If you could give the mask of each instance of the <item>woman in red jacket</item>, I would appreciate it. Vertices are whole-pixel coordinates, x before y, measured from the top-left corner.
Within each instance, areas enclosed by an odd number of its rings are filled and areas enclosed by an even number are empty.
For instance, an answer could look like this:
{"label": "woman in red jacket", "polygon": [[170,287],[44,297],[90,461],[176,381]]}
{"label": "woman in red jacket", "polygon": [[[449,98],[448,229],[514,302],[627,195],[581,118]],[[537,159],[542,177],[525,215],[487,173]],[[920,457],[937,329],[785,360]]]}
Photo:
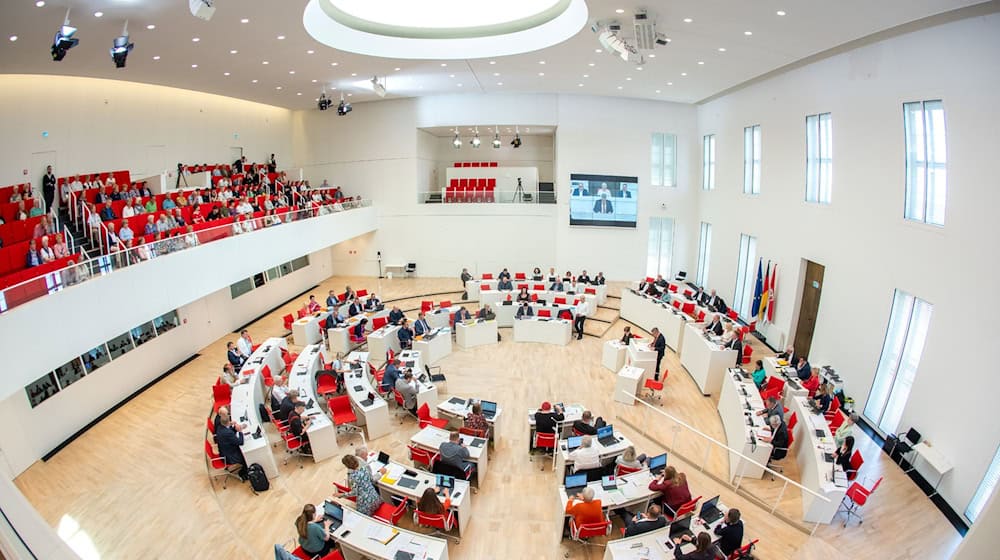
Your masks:
{"label": "woman in red jacket", "polygon": [[684,504],[691,501],[692,497],[687,484],[686,477],[683,473],[678,473],[673,466],[668,466],[658,478],[650,482],[649,486],[649,490],[661,492],[662,496],[662,502],[669,510],[673,514]]}

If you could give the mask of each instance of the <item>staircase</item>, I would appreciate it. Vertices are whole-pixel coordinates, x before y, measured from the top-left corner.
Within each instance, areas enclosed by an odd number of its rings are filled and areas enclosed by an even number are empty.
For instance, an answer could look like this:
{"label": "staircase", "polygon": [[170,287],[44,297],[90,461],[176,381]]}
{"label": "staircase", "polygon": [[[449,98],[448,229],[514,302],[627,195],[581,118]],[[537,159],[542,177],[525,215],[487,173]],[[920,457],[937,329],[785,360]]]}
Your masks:
{"label": "staircase", "polygon": [[61,206],[58,213],[59,223],[67,229],[72,237],[72,244],[76,252],[84,252],[91,258],[95,257],[100,254],[100,248],[94,245],[86,234],[85,230],[78,228],[71,218],[66,207]]}

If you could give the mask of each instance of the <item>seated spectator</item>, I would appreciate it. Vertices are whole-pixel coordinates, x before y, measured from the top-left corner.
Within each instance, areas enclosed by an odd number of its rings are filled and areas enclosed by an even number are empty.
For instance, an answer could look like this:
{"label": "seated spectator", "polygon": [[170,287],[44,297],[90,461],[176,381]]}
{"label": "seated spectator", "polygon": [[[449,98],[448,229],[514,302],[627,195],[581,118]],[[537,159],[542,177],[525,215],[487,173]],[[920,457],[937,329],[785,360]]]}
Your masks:
{"label": "seated spectator", "polygon": [[28,218],[28,214],[25,208],[25,203],[22,199],[18,204],[17,210],[15,216],[15,221],[23,221]]}
{"label": "seated spectator", "polygon": [[[97,204],[105,204],[112,201],[112,197],[104,193],[103,188],[94,194],[94,202]],[[64,188],[68,188],[68,185],[64,185]],[[117,191],[115,194],[118,195]]]}
{"label": "seated spectator", "polygon": [[49,245],[49,241],[48,236],[42,236],[41,239],[41,246],[38,250],[39,255],[41,259],[42,263],[47,263],[51,262],[55,260],[55,254],[53,250]]}
{"label": "seated spectator", "polygon": [[144,235],[151,235],[156,234],[158,230],[154,215],[150,214],[147,218],[147,223],[145,224]]}
{"label": "seated spectator", "polygon": [[134,197],[132,207],[134,215],[138,215],[146,213],[146,208],[142,203],[140,197]]}
{"label": "seated spectator", "polygon": [[626,538],[635,536],[665,527],[667,523],[665,517],[662,516],[661,507],[655,503],[651,503],[644,512],[633,515],[623,508],[616,510],[623,522],[625,527],[624,537]]}
{"label": "seated spectator", "polygon": [[189,202],[187,198],[182,191],[175,199],[176,205],[181,208],[188,206]]}
{"label": "seated spectator", "polygon": [[34,228],[32,237],[39,238],[52,233],[52,229],[47,216],[43,215],[38,222]]}
{"label": "seated spectator", "polygon": [[573,471],[576,472],[593,469],[597,469],[601,468],[600,453],[593,445],[593,437],[589,435],[582,436],[580,447],[569,453],[569,459],[573,461]]}
{"label": "seated spectator", "polygon": [[159,219],[156,221],[155,232],[159,233],[168,232],[172,227],[168,214],[164,213],[159,215]]}
{"label": "seated spectator", "polygon": [[89,204],[90,213],[88,218],[87,223],[92,235],[95,235],[99,232],[102,221],[100,216],[93,204]]}
{"label": "seated spectator", "polygon": [[69,251],[67,245],[64,240],[62,233],[55,233],[55,241],[52,246],[56,259],[64,258],[69,256]]}
{"label": "seated spectator", "polygon": [[[13,191],[8,201],[12,203],[19,202],[23,201],[19,185],[14,185]],[[64,182],[64,188],[66,185]],[[69,198],[67,196],[63,198]]]}
{"label": "seated spectator", "polygon": [[123,241],[129,241],[133,240],[134,236],[134,232],[129,226],[127,221],[123,221],[120,229],[118,233],[118,237]]}
{"label": "seated spectator", "polygon": [[125,219],[132,218],[135,214],[135,210],[129,204],[125,204],[122,209],[122,218]]}
{"label": "seated spectator", "polygon": [[198,207],[195,207],[192,212],[192,216],[191,220],[193,224],[200,224],[204,222],[205,218]]}
{"label": "seated spectator", "polygon": [[144,182],[139,185],[138,191],[141,197],[152,197],[153,195],[147,184]]}
{"label": "seated spectator", "polygon": [[239,203],[236,208],[236,212],[241,215],[251,214],[255,211],[253,207],[245,196],[244,196]]}
{"label": "seated spectator", "polygon": [[222,217],[221,207],[215,205],[210,211],[207,217],[206,216],[206,221],[211,221],[219,219]]}
{"label": "seated spectator", "polygon": [[180,208],[176,208],[173,210],[173,214],[172,218],[174,223],[175,223],[175,227],[182,227],[186,225],[186,221],[184,220],[182,212]]}
{"label": "seated spectator", "polygon": [[29,243],[29,248],[26,254],[26,267],[30,268],[38,266],[43,263],[42,257],[36,246],[35,240],[31,239]]}
{"label": "seated spectator", "polygon": [[177,205],[170,196],[166,196],[163,201],[162,208],[164,210],[173,210]]}
{"label": "seated spectator", "polygon": [[148,213],[154,213],[158,210],[155,198],[150,197],[148,201],[146,202],[145,207],[145,211]]}
{"label": "seated spectator", "polygon": [[199,244],[199,240],[197,235],[194,231],[192,226],[188,225],[184,237],[184,243],[185,247],[190,248],[197,246]]}

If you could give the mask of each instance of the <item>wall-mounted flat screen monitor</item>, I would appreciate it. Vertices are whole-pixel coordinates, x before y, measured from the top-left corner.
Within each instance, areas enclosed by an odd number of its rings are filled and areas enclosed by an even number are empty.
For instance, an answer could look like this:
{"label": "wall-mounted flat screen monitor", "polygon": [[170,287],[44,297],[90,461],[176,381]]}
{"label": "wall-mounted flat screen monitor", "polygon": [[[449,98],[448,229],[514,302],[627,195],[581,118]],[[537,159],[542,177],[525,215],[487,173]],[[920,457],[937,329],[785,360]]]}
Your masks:
{"label": "wall-mounted flat screen monitor", "polygon": [[574,174],[570,178],[570,226],[582,226],[637,227],[638,177],[583,174]]}

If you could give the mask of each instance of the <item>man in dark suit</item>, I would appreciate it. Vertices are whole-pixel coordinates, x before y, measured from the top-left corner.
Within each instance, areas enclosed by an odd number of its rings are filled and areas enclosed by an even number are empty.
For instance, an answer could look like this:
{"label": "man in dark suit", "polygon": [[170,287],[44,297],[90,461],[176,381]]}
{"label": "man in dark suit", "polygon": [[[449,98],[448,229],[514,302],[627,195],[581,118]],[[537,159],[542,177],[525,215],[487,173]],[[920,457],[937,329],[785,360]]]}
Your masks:
{"label": "man in dark suit", "polygon": [[716,535],[720,536],[718,546],[723,553],[727,557],[742,546],[743,534],[743,524],[741,520],[741,514],[739,510],[735,508],[730,508],[727,512],[723,523],[716,526],[714,531]]}
{"label": "man in dark suit", "polygon": [[573,428],[577,433],[585,435],[596,435],[597,431],[594,419],[590,410],[585,410],[582,414],[582,419],[574,421]]}
{"label": "man in dark suit", "polygon": [[227,357],[229,361],[237,371],[240,369],[247,359],[239,350],[234,343],[230,341],[227,344]]}
{"label": "man in dark suit", "polygon": [[43,192],[43,196],[45,204],[45,208],[46,212],[51,211],[56,189],[56,178],[52,171],[52,166],[50,165],[46,167],[46,172],[42,180]]}
{"label": "man in dark suit", "polygon": [[549,289],[549,291],[560,291],[558,292],[564,291],[564,286],[563,282],[559,279],[556,279],[551,285]]}
{"label": "man in dark suit", "polygon": [[706,301],[706,305],[711,309],[717,312],[721,313],[725,313],[729,310],[722,298],[716,294],[716,290],[712,289]]}
{"label": "man in dark suit", "polygon": [[572,191],[571,196],[589,196],[589,192],[585,184],[580,183],[575,185]]}
{"label": "man in dark suit", "polygon": [[453,328],[458,324],[464,321],[471,319],[471,315],[467,309],[463,306],[454,314]]}
{"label": "man in dark suit", "polygon": [[414,330],[416,335],[422,335],[430,332],[431,328],[425,317],[425,313],[421,311],[418,315],[418,318],[414,325]]}
{"label": "man in dark suit", "polygon": [[534,315],[532,307],[527,302],[523,302],[516,312],[515,317],[517,319],[524,317],[531,317]]}
{"label": "man in dark suit", "polygon": [[631,198],[631,193],[625,184],[620,184],[619,189],[616,193],[616,197],[621,198]]}
{"label": "man in dark suit", "polygon": [[577,283],[585,284],[589,284],[591,283],[591,279],[588,274],[586,270],[583,270],[581,274],[577,278]]}
{"label": "man in dark suit", "polygon": [[797,376],[800,380],[804,381],[810,378],[812,373],[812,369],[805,356],[799,356],[797,365],[795,367]]}
{"label": "man in dark suit", "polygon": [[662,528],[666,526],[666,520],[662,515],[662,511],[660,506],[656,504],[650,504],[645,512],[635,514],[634,516],[630,515],[628,511],[623,508],[616,510],[624,522],[625,528],[624,537],[628,538]]}
{"label": "man in dark suit", "polygon": [[720,317],[717,313],[712,315],[712,319],[704,328],[705,333],[715,334],[716,336],[720,336],[724,333],[724,328],[721,321]]}
{"label": "man in dark suit", "polygon": [[657,354],[657,358],[655,367],[654,378],[655,381],[659,381],[661,361],[665,353],[666,345],[665,338],[655,326],[651,332],[653,339],[653,343],[652,345]]}
{"label": "man in dark suit", "polygon": [[326,305],[328,308],[332,308],[338,305],[339,303],[334,291],[330,290],[328,294],[328,298],[326,300]]}
{"label": "man in dark suit", "polygon": [[509,281],[511,279],[511,275],[507,268],[504,268],[498,275],[498,279],[501,280],[505,279]]}
{"label": "man in dark suit", "polygon": [[398,325],[404,318],[404,314],[398,306],[393,306],[392,310],[388,313],[388,320],[390,324],[394,325]]}
{"label": "man in dark suit", "polygon": [[477,312],[477,319],[491,320],[495,318],[495,314],[492,310],[489,305],[485,305]]}
{"label": "man in dark suit", "polygon": [[397,333],[401,348],[405,350],[412,348],[412,341],[414,336],[414,332],[410,327],[407,319],[403,318],[400,323],[400,328]]}
{"label": "man in dark suit", "polygon": [[355,297],[348,309],[348,316],[353,317],[363,312],[363,307],[361,303]]}
{"label": "man in dark suit", "polygon": [[499,280],[497,287],[498,290],[503,291],[509,291],[513,290],[513,285],[508,275],[506,278],[502,277]]}
{"label": "man in dark suit", "polygon": [[473,279],[472,275],[468,272],[467,268],[463,268],[460,278],[463,287],[463,291],[462,300],[468,299],[468,294],[465,290],[465,283]]}
{"label": "man in dark suit", "polygon": [[227,464],[227,469],[235,471],[242,480],[247,480],[247,467],[245,459],[240,448],[244,441],[242,430],[243,426],[234,422],[227,414],[220,420],[220,425],[216,430],[215,436],[219,453],[225,460]]}
{"label": "man in dark suit", "polygon": [[285,397],[280,404],[279,411],[273,413],[278,420],[286,421],[295,408],[295,404],[300,402],[298,390],[294,389],[290,389]]}
{"label": "man in dark suit", "polygon": [[595,201],[593,209],[593,213],[604,214],[610,214],[614,212],[612,203],[608,200],[606,195],[602,194],[601,199]]}
{"label": "man in dark suit", "polygon": [[728,349],[732,349],[736,350],[735,367],[739,367],[742,361],[743,345],[738,335],[736,335],[724,346]]}
{"label": "man in dark suit", "polygon": [[770,442],[773,447],[769,460],[778,460],[782,459],[787,455],[788,447],[788,438],[787,425],[777,414],[769,417],[768,421],[771,428],[772,434],[770,437],[760,437],[760,441]]}

